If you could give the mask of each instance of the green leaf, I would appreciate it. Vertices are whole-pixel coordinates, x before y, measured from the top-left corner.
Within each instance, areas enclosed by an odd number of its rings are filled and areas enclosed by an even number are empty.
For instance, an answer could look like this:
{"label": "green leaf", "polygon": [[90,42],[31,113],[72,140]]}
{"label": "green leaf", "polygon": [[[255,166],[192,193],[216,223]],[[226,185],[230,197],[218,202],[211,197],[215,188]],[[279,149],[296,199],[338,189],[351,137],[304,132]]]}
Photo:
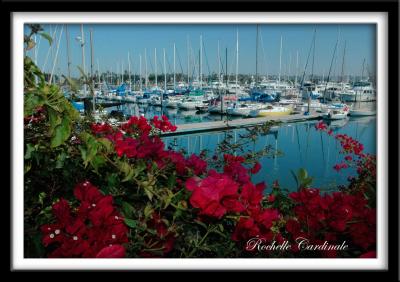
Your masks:
{"label": "green leaf", "polygon": [[200,221],[196,220],[194,222],[199,225],[201,226],[206,230],[208,230],[208,226],[204,223]]}
{"label": "green leaf", "polygon": [[111,141],[109,139],[105,138],[100,138],[99,137],[98,142],[103,145],[106,150],[106,152],[112,152],[113,150],[113,145]]}
{"label": "green leaf", "polygon": [[124,178],[120,181],[124,182],[128,181],[132,179],[134,175],[134,171],[130,165],[126,162],[120,162],[119,165],[120,171],[123,172],[124,176]]}
{"label": "green leaf", "polygon": [[133,217],[134,213],[135,210],[134,210],[133,206],[129,204],[130,203],[124,201],[123,203],[122,201],[122,212],[124,216],[129,218],[132,217]]}
{"label": "green leaf", "polygon": [[149,204],[147,204],[144,210],[144,214],[145,218],[149,218],[153,213],[154,210],[153,209],[151,205]]}
{"label": "green leaf", "polygon": [[26,147],[26,152],[24,158],[24,159],[28,160],[26,159],[31,159],[32,155],[32,154],[35,150],[35,146],[29,143],[26,145],[27,149]]}
{"label": "green leaf", "polygon": [[44,32],[40,32],[39,35],[40,35],[49,42],[49,45],[51,45],[53,41],[52,37],[48,34]]}
{"label": "green leaf", "polygon": [[176,183],[176,174],[174,173],[170,175],[168,179],[167,184],[169,189],[173,189],[175,187]]}
{"label": "green leaf", "polygon": [[67,117],[69,116],[64,116],[61,124],[56,127],[53,135],[51,141],[51,147],[53,148],[59,146],[65,142],[68,138],[70,136],[71,130],[70,119]]}
{"label": "green leaf", "polygon": [[138,224],[138,221],[126,218],[124,220],[126,225],[131,228],[136,228]]}
{"label": "green leaf", "polygon": [[56,164],[56,168],[58,169],[63,168],[65,160],[67,156],[67,155],[63,150],[57,157]]}
{"label": "green leaf", "polygon": [[146,194],[150,201],[152,200],[154,194],[153,193],[151,186],[148,186],[144,188],[144,190]]}
{"label": "green leaf", "polygon": [[88,163],[87,160],[87,152],[86,148],[85,148],[82,146],[79,147],[80,150],[82,159],[84,162],[85,163],[87,164]]}
{"label": "green leaf", "polygon": [[300,168],[298,172],[298,174],[300,181],[302,181],[306,179],[308,175],[307,172],[304,168]]}
{"label": "green leaf", "polygon": [[46,193],[44,192],[40,192],[42,193],[39,193],[38,199],[38,203],[41,205],[43,205],[43,202],[46,196]]}
{"label": "green leaf", "polygon": [[99,168],[105,165],[103,164],[106,164],[106,161],[104,157],[100,155],[96,155],[92,158],[91,162],[90,162],[93,167],[96,173],[97,171],[98,173]]}

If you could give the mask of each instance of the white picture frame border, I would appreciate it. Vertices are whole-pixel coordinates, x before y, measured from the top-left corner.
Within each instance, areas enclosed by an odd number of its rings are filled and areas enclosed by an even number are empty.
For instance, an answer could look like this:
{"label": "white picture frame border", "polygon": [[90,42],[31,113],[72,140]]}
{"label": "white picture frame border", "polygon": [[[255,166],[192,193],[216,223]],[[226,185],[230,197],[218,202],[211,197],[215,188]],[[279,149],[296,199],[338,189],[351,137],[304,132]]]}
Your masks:
{"label": "white picture frame border", "polygon": [[[11,203],[12,221],[11,270],[18,270],[384,270],[388,269],[388,149],[388,134],[387,130],[388,118],[388,13],[382,12],[206,12],[99,12],[13,12],[11,19],[12,78],[11,82],[12,122],[12,170]],[[42,259],[24,258],[23,193],[24,189],[23,144],[23,41],[24,27],[25,23],[103,23],[118,24],[141,23],[145,24],[156,23],[182,24],[187,23],[194,24],[199,23],[226,24],[285,23],[296,24],[333,23],[376,24],[377,132],[377,259],[255,259],[175,259],[169,258],[155,259]]]}

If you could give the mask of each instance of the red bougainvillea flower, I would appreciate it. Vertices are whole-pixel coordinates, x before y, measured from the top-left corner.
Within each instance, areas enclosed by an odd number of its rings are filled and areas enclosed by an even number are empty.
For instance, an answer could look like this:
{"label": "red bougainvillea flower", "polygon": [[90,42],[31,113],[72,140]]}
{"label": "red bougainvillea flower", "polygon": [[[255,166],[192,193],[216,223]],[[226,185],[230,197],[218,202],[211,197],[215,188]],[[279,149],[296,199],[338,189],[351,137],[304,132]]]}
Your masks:
{"label": "red bougainvillea flower", "polygon": [[[109,195],[104,195],[93,185],[90,182],[86,181],[75,186],[74,193],[75,197],[81,203],[73,214],[69,203],[62,198],[51,207],[56,220],[55,224],[47,224],[40,227],[43,235],[42,241],[45,246],[52,245],[53,251],[49,253],[49,257],[96,257],[104,248],[115,245],[119,245],[128,242],[127,232],[128,230],[121,215],[116,210],[113,205],[113,198]],[[120,248],[106,249],[100,254],[103,258],[109,251],[114,250],[119,256],[123,253]]]}
{"label": "red bougainvillea flower", "polygon": [[256,236],[260,236],[260,237],[268,240],[273,238],[275,236],[271,230],[274,221],[277,221],[279,218],[279,212],[275,209],[259,209],[252,211],[249,218],[241,217],[235,228],[234,232],[232,236],[232,240],[236,241],[247,240],[252,238]]}
{"label": "red bougainvillea flower", "polygon": [[347,155],[346,157],[345,155],[345,160],[348,161],[352,161],[353,158],[349,155]]}
{"label": "red bougainvillea flower", "polygon": [[113,128],[107,123],[93,123],[91,126],[92,133],[97,135],[104,134],[111,134],[113,132]]}
{"label": "red bougainvillea flower", "polygon": [[[308,189],[304,188],[298,192],[294,192],[288,195],[297,204],[294,208],[295,215],[295,219],[288,220],[286,224],[286,230],[294,238],[301,236],[317,242],[320,240],[325,240],[334,243],[338,238],[344,234],[349,234],[353,243],[366,250],[374,246],[376,239],[376,218],[375,209],[368,208],[368,202],[362,193],[352,195],[341,192],[335,192],[331,194],[321,195],[318,189]],[[334,252],[321,252],[322,255],[328,257],[334,257],[338,254]]]}
{"label": "red bougainvillea flower", "polygon": [[[219,174],[214,171],[210,171],[208,177],[198,182],[189,182],[188,190],[192,190],[192,194],[190,198],[190,202],[193,207],[200,209],[200,215],[218,218],[220,218],[228,212],[240,212],[244,210],[244,206],[238,200],[239,196],[238,193],[239,185],[228,176],[224,174]],[[196,183],[197,185],[193,187]]]}
{"label": "red bougainvillea flower", "polygon": [[333,168],[338,172],[342,169],[348,168],[348,164],[344,163],[338,163],[340,164],[336,164]]}
{"label": "red bougainvillea flower", "polygon": [[172,132],[176,131],[177,127],[170,123],[168,119],[165,115],[162,115],[161,120],[159,120],[158,116],[154,116],[151,122],[155,128],[156,128],[163,132],[168,132],[168,131]]}
{"label": "red bougainvillea flower", "polygon": [[96,256],[96,258],[124,258],[125,256],[125,248],[121,245],[112,245],[102,249]]}
{"label": "red bougainvillea flower", "polygon": [[146,118],[142,116],[138,117],[137,116],[132,116],[126,123],[121,124],[121,129],[125,132],[129,134],[142,135],[149,135],[152,128],[148,123],[148,122]]}
{"label": "red bougainvillea flower", "polygon": [[196,155],[194,154],[192,154],[186,161],[186,166],[193,170],[193,173],[196,175],[200,175],[206,172],[207,168],[207,162],[202,159]]}
{"label": "red bougainvillea flower", "polygon": [[250,171],[252,174],[256,174],[260,171],[261,167],[260,163],[258,162],[256,162],[254,166],[250,169]]}
{"label": "red bougainvillea flower", "polygon": [[149,250],[145,251],[142,251],[138,254],[142,257],[146,257],[150,258],[160,257],[164,256],[171,252],[174,246],[176,235],[173,231],[170,230],[164,221],[158,213],[154,212],[151,217],[146,223],[147,228],[152,229],[156,231],[156,235],[148,237],[145,243],[145,248]]}
{"label": "red bougainvillea flower", "polygon": [[377,251],[371,251],[364,253],[359,257],[362,258],[375,258],[377,257],[376,252]]}
{"label": "red bougainvillea flower", "polygon": [[241,164],[246,160],[241,156],[235,156],[227,154],[224,155],[225,164],[224,169],[224,173],[228,175],[234,180],[238,182],[240,184],[244,184],[250,181],[250,175],[248,174],[248,170]]}
{"label": "red bougainvillea flower", "polygon": [[53,205],[52,210],[54,215],[60,224],[64,226],[69,225],[72,219],[71,216],[71,210],[69,204],[65,199],[61,198],[60,200]]}
{"label": "red bougainvillea flower", "polygon": [[319,122],[315,124],[315,128],[318,130],[325,131],[327,129],[327,125],[322,121]]}
{"label": "red bougainvillea flower", "polygon": [[125,155],[129,158],[133,158],[137,156],[138,155],[137,148],[139,143],[137,140],[130,137],[127,137],[122,140],[116,140],[115,145],[115,150],[118,156],[120,157],[124,155]]}
{"label": "red bougainvillea flower", "polygon": [[268,202],[273,203],[275,200],[275,195],[271,194],[268,196]]}
{"label": "red bougainvillea flower", "polygon": [[266,187],[264,183],[260,183],[256,185],[255,185],[250,182],[247,183],[242,186],[242,190],[240,194],[240,201],[249,212],[257,210],[260,208],[261,201],[263,198],[263,193]]}
{"label": "red bougainvillea flower", "polygon": [[345,134],[338,134],[334,137],[338,140],[339,140],[344,153],[353,153],[356,155],[361,156],[364,149],[364,148],[363,144],[362,144]]}

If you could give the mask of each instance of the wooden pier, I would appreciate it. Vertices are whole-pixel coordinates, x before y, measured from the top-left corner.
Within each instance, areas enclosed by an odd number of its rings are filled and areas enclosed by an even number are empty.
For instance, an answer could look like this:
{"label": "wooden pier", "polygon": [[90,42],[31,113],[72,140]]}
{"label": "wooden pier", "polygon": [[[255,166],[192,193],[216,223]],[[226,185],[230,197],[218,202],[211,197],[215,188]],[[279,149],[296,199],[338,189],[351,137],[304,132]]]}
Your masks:
{"label": "wooden pier", "polygon": [[322,119],[322,114],[318,113],[314,113],[309,115],[297,114],[285,116],[248,118],[239,119],[226,121],[227,120],[219,121],[205,122],[197,123],[193,123],[183,124],[177,125],[177,129],[175,132],[165,133],[161,135],[164,137],[186,135],[199,133],[203,133],[215,131],[221,131],[242,128],[254,126],[263,124],[269,121],[275,121],[285,123],[292,123],[313,120]]}

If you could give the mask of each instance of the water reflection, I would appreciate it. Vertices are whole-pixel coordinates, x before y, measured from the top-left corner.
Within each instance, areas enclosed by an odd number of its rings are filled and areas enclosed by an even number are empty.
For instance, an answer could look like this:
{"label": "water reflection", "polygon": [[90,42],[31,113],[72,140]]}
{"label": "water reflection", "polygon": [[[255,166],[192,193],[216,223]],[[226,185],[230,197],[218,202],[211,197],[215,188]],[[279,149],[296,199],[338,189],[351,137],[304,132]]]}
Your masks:
{"label": "water reflection", "polygon": [[[313,187],[321,187],[335,189],[338,185],[347,183],[347,176],[356,174],[354,168],[343,170],[339,173],[334,170],[333,166],[343,160],[344,155],[338,153],[341,149],[340,145],[334,137],[318,131],[314,128],[316,121],[310,121],[301,123],[287,124],[280,126],[277,131],[265,136],[259,136],[255,143],[244,148],[245,151],[258,151],[269,146],[276,152],[280,152],[283,154],[273,154],[268,157],[264,157],[260,159],[263,169],[256,175],[252,177],[254,182],[266,181],[270,185],[274,180],[278,180],[281,185],[291,190],[295,189],[295,183],[291,171],[296,172],[300,168],[305,168],[308,172],[310,176],[314,177]],[[329,127],[336,133],[347,134],[363,143],[365,148],[365,152],[375,154],[376,150],[376,145],[375,141],[376,133],[376,129],[375,118],[361,119],[350,119],[340,122],[329,123]],[[177,150],[182,149],[189,153],[188,154],[200,152],[206,148],[209,152],[214,152],[218,143],[227,137],[228,132],[214,132],[210,134],[196,134],[185,136],[172,137],[164,138],[165,143]],[[245,133],[243,128],[229,132],[235,136],[231,142],[238,142],[241,135]]]}

